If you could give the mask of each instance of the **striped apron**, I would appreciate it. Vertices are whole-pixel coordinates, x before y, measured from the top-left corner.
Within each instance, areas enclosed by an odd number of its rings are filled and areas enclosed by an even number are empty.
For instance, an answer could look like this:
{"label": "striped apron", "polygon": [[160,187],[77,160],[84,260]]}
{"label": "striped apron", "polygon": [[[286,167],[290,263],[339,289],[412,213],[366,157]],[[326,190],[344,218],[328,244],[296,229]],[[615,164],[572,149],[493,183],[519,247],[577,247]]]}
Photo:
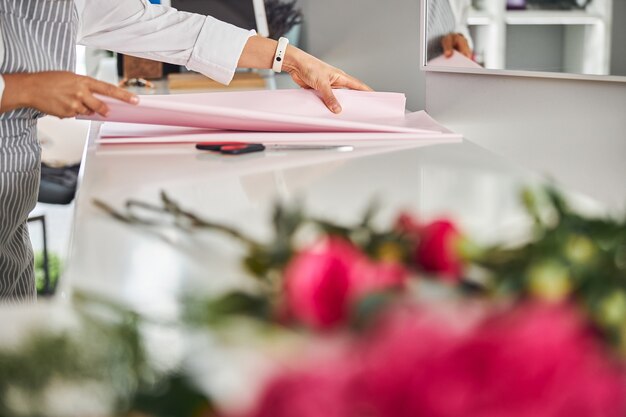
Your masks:
{"label": "striped apron", "polygon": [[[0,115],[0,300],[7,301],[36,300],[34,276],[33,254],[26,222],[29,214],[36,204],[40,178],[40,148],[36,135],[37,119],[43,115],[34,109],[23,108]],[[0,26],[5,53],[0,65],[0,74],[4,74],[58,70],[75,71],[75,45],[78,16],[73,0],[0,0]]]}
{"label": "striped apron", "polygon": [[443,36],[455,31],[456,25],[456,19],[452,8],[450,4],[450,0],[429,0],[427,3],[427,25],[426,29],[427,39],[427,61],[431,60],[443,54],[443,49],[441,42]]}

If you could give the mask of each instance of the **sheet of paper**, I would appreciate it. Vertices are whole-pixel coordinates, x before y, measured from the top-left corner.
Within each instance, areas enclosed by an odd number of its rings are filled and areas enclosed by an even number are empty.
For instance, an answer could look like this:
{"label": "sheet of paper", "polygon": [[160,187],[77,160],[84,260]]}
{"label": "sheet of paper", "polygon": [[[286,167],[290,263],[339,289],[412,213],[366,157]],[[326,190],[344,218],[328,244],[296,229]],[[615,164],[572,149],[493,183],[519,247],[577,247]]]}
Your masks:
{"label": "sheet of paper", "polygon": [[439,134],[435,135],[404,133],[373,133],[369,132],[361,133],[298,133],[244,132],[218,131],[207,134],[196,134],[150,137],[115,138],[101,138],[96,141],[97,144],[109,145],[114,144],[166,144],[212,142],[233,142],[275,144],[306,144],[310,145],[321,144],[345,145],[356,144],[381,146],[386,144],[395,145],[419,141],[430,142],[458,142],[462,140],[462,136],[457,134]]}
{"label": "sheet of paper", "polygon": [[243,131],[288,132],[369,132],[428,133],[427,130],[406,125],[404,114],[406,99],[403,94],[395,93],[367,92],[347,90],[334,90],[343,108],[343,112],[338,115],[332,114],[313,90],[273,90],[171,95],[142,96],[139,105],[135,106],[103,97],[109,106],[110,112],[107,118],[103,119],[95,114],[87,119],[134,123]]}
{"label": "sheet of paper", "polygon": [[102,126],[100,132],[100,138],[118,138],[141,137],[153,137],[202,133],[216,131],[212,129],[194,128],[175,126],[157,125],[115,122],[105,122]]}
{"label": "sheet of paper", "polygon": [[403,119],[404,126],[417,131],[406,133],[371,132],[246,132],[191,129],[187,128],[118,123],[103,123],[97,143],[104,144],[188,143],[219,141],[260,142],[268,144],[275,143],[304,143],[308,144],[329,143],[368,143],[380,145],[386,143],[403,143],[413,141],[462,141],[462,135],[453,132],[438,123],[424,111],[407,114]]}
{"label": "sheet of paper", "polygon": [[429,66],[447,67],[466,68],[483,68],[481,65],[463,55],[455,50],[452,56],[447,58],[443,54],[427,62]]}

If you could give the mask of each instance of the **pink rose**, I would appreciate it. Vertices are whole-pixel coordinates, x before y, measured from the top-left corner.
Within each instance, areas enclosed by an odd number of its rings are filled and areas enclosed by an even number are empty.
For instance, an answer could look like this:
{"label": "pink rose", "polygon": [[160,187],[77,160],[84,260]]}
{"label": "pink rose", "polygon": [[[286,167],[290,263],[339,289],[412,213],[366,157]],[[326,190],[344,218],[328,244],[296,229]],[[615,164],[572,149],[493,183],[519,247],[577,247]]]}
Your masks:
{"label": "pink rose", "polygon": [[387,327],[365,349],[363,372],[358,378],[361,401],[368,401],[374,416],[405,417],[419,415],[437,417],[469,416],[476,417],[521,417],[624,416],[626,412],[626,380],[624,372],[611,358],[572,307],[564,306],[528,305],[484,320],[475,327],[461,331],[455,330],[439,320],[426,321],[418,315],[411,321],[405,320]]}
{"label": "pink rose", "polygon": [[345,320],[349,312],[348,307],[351,269],[363,256],[352,244],[342,239],[332,237],[297,254],[287,267],[284,274],[285,294],[289,312],[299,321],[314,328],[330,328]]}
{"label": "pink rose", "polygon": [[373,292],[403,285],[407,275],[405,268],[398,263],[377,263],[371,260],[350,242],[338,237],[328,237],[310,248],[299,252],[286,268],[284,278],[285,296],[289,313],[297,320],[311,327],[321,329],[331,328],[345,321],[349,314],[351,305],[359,298]]}
{"label": "pink rose", "polygon": [[459,251],[457,247],[461,237],[460,233],[454,224],[450,220],[442,219],[433,222],[422,228],[422,232],[420,240],[414,254],[414,262],[423,270],[441,275],[444,279],[455,282],[459,280],[463,271],[463,263]]}
{"label": "pink rose", "polygon": [[[450,381],[461,379],[473,387],[467,395],[473,396],[472,404],[478,415],[489,417],[501,416],[520,417],[622,416],[626,415],[626,381],[623,368],[618,365],[606,347],[601,345],[589,326],[572,305],[529,304],[502,315],[497,315],[481,325],[473,336],[450,356],[450,360],[459,364],[457,370],[446,379]],[[441,380],[441,389],[447,381]]]}
{"label": "pink rose", "polygon": [[257,417],[303,416],[308,417],[346,416],[407,417],[417,416],[438,417],[468,416],[473,417],[579,417],[588,416],[623,417],[626,412],[626,380],[624,368],[616,363],[572,307],[531,304],[503,313],[497,313],[487,317],[458,318],[466,323],[461,326],[428,311],[409,309],[393,315],[383,326],[340,353],[335,353],[325,362],[306,365],[299,371],[280,376],[270,383],[257,408],[250,416]]}
{"label": "pink rose", "polygon": [[337,362],[333,360],[303,370],[284,373],[273,380],[262,394],[260,401],[255,410],[246,417],[357,417],[351,412],[352,402],[347,400],[350,396],[350,380],[353,375],[352,370],[347,367],[345,362]]}

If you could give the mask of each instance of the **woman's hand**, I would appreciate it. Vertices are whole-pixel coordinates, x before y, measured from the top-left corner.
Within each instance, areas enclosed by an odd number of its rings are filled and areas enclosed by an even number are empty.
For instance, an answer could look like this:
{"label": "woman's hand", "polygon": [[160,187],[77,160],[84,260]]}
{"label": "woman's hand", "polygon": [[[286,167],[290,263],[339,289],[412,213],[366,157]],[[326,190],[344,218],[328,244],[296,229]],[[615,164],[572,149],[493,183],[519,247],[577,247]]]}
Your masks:
{"label": "woman's hand", "polygon": [[[355,78],[338,69],[333,67],[295,47],[290,45],[287,49],[283,63],[283,71],[288,72],[297,84],[304,88],[314,89],[319,92],[326,106],[335,113],[341,112],[341,107],[333,93],[332,88],[346,88],[365,91],[373,91],[368,86]],[[238,67],[244,68],[271,69],[278,41],[257,36],[252,36],[248,40],[238,62]]]}
{"label": "woman's hand", "polygon": [[342,109],[332,90],[334,88],[345,88],[364,91],[372,91],[372,89],[359,80],[332,66],[316,58],[293,46],[289,46],[287,49],[283,66],[283,70],[289,73],[295,82],[303,88],[310,88],[320,92],[322,99],[327,107],[334,113],[340,113]]}
{"label": "woman's hand", "polygon": [[32,107],[44,113],[62,118],[68,118],[80,115],[91,115],[95,113],[105,117],[109,110],[106,104],[93,95],[98,94],[110,97],[132,104],[137,104],[139,100],[137,96],[119,87],[84,76],[78,75],[71,72],[54,71],[48,72],[12,74],[3,75],[5,82],[5,88],[0,107],[0,113],[24,107]]}
{"label": "woman's hand", "polygon": [[473,52],[469,45],[469,43],[465,36],[459,33],[450,33],[442,37],[441,42],[445,58],[452,57],[454,49],[459,52],[467,58],[472,59]]}

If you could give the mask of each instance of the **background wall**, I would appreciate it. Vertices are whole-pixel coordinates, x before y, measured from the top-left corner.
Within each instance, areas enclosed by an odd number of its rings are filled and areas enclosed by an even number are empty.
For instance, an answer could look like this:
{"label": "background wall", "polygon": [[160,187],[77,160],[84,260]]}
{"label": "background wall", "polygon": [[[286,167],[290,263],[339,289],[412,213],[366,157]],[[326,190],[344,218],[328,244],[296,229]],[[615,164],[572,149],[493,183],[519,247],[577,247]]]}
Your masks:
{"label": "background wall", "polygon": [[535,171],[549,175],[559,183],[601,200],[617,208],[626,208],[626,82],[583,81],[465,74],[452,74],[428,72],[426,76],[426,109],[436,119],[454,130],[463,133],[466,138]]}
{"label": "background wall", "polygon": [[305,20],[303,28],[303,45],[309,52],[359,78],[376,90],[402,92],[407,95],[409,109],[419,110],[424,108],[424,75],[419,68],[419,0],[300,0],[299,4],[302,9]]}
{"label": "background wall", "polygon": [[[310,52],[360,78],[378,90],[405,92],[411,110],[426,109],[438,120],[466,136],[470,140],[530,169],[550,175],[560,183],[606,202],[615,207],[626,207],[626,83],[619,83],[437,73],[424,73],[419,70],[419,0],[299,0],[306,20],[303,30],[303,44]],[[624,48],[625,42],[614,42],[613,48]],[[626,7],[626,1],[617,0],[613,2]],[[622,33],[626,28],[614,28],[614,32]]]}

